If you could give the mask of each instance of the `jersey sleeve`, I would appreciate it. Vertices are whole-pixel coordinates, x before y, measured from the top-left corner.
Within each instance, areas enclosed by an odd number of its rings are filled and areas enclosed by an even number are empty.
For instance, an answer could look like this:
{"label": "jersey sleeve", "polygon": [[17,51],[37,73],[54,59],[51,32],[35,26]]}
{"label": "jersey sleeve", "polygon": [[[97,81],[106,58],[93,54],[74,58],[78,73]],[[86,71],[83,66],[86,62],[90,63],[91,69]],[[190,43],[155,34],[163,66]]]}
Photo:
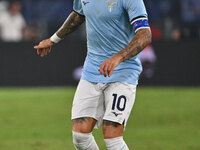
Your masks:
{"label": "jersey sleeve", "polygon": [[148,18],[145,6],[143,0],[123,0],[123,5],[125,10],[127,11],[129,18],[130,21],[132,26],[133,26],[134,31],[136,32],[140,29],[145,28],[149,28]]}
{"label": "jersey sleeve", "polygon": [[84,14],[82,6],[81,0],[74,0],[73,5],[73,10],[78,13],[82,15],[84,15]]}

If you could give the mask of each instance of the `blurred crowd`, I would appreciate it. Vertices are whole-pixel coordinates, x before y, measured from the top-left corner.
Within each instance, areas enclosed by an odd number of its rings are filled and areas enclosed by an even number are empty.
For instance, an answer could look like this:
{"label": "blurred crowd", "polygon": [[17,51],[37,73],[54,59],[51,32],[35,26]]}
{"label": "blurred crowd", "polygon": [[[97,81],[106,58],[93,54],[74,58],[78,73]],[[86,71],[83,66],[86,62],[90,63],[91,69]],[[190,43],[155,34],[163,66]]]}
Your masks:
{"label": "blurred crowd", "polygon": [[21,13],[22,7],[20,1],[11,1],[13,2],[5,1],[1,1],[0,4],[0,38],[2,41],[9,42],[18,42],[24,40],[28,40],[37,39],[37,29],[27,25],[26,21],[24,18],[23,14]]}
{"label": "blurred crowd", "polygon": [[152,28],[154,39],[165,39],[170,40],[191,39],[200,39],[200,0],[144,0],[146,5],[150,20],[150,21]]}
{"label": "blurred crowd", "polygon": [[[73,0],[36,0],[0,0],[0,40],[8,42],[15,42],[27,40],[39,40],[45,37],[52,35],[58,28],[66,18],[72,10],[72,4]],[[144,0],[149,16],[150,23],[153,34],[153,39],[160,40],[169,40],[192,39],[200,39],[200,0]],[[82,38],[85,36],[78,36],[78,38]],[[84,32],[80,33],[84,35]]]}

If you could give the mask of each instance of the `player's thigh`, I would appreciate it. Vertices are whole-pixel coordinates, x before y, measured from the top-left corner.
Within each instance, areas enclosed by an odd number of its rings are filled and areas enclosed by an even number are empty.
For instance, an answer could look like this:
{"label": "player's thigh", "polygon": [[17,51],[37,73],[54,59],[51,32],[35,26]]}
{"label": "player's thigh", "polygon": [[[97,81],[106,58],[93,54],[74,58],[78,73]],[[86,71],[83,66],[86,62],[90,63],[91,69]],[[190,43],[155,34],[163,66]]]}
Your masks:
{"label": "player's thigh", "polygon": [[91,132],[100,116],[102,116],[103,106],[102,102],[103,104],[102,95],[103,95],[101,90],[99,90],[96,88],[96,84],[83,80],[81,80],[78,86],[74,97],[72,109],[72,118],[73,130],[79,132],[86,133]]}
{"label": "player's thigh", "polygon": [[105,97],[105,108],[106,110],[103,119],[104,119],[103,128],[104,135],[108,135],[112,136],[110,138],[121,136],[123,132],[124,127],[125,127],[130,114],[134,103],[135,102],[136,86],[130,84],[118,82],[117,83],[113,83],[104,91]]}

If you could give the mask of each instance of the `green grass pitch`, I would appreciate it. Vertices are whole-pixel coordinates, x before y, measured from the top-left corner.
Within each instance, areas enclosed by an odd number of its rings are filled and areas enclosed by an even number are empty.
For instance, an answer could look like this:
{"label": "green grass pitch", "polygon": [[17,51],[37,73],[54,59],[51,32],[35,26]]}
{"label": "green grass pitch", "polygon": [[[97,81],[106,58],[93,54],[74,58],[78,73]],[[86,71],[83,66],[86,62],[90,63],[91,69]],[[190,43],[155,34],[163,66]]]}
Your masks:
{"label": "green grass pitch", "polygon": [[[63,87],[54,87],[50,88],[0,88],[0,150],[75,150],[72,143],[71,128],[71,123],[70,118],[72,101],[75,90],[75,88]],[[200,88],[184,88],[178,87],[174,88],[167,87],[169,88],[159,87],[155,88],[151,87],[139,87],[137,90],[137,95],[136,102],[124,134],[124,138],[129,146],[130,150],[157,150],[200,150]],[[106,150],[101,129],[94,131],[94,135],[101,150]]]}

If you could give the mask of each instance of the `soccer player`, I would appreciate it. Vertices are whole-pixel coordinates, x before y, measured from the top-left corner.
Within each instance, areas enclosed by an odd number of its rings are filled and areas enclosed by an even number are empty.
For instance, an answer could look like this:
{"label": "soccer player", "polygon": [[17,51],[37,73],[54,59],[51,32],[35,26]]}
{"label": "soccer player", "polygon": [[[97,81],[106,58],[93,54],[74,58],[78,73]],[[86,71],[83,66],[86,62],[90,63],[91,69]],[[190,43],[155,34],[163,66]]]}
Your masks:
{"label": "soccer player", "polygon": [[103,132],[106,145],[108,150],[128,150],[128,147],[123,139],[123,132],[132,109],[135,100],[136,88],[139,76],[142,70],[141,62],[138,55],[145,47],[151,43],[151,32],[149,27],[147,15],[143,0],[74,0],[73,11],[61,27],[51,38],[44,40],[34,47],[39,55],[44,56],[51,51],[51,47],[63,39],[67,35],[76,30],[86,19],[87,43],[87,56],[84,64],[82,76],[76,91],[73,103],[72,110],[73,138],[73,142],[77,150],[99,150],[99,149],[92,135],[93,127],[99,127],[103,122]]}

